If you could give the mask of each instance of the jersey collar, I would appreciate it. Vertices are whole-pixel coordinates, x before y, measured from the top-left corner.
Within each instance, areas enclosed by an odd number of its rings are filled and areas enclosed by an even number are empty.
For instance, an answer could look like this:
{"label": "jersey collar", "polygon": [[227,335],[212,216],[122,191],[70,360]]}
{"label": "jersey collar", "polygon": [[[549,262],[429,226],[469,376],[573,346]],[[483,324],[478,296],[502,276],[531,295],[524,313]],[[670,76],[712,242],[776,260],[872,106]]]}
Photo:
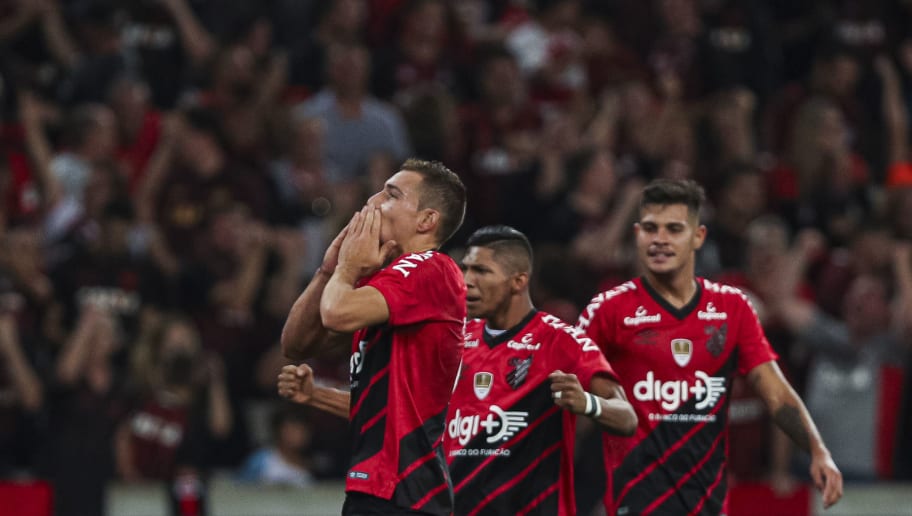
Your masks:
{"label": "jersey collar", "polygon": [[483,331],[483,341],[492,349],[499,344],[507,341],[511,339],[531,321],[535,317],[538,312],[534,307],[519,323],[508,330],[496,336],[490,335],[485,327]]}
{"label": "jersey collar", "polygon": [[695,278],[696,288],[695,293],[688,303],[680,308],[676,308],[663,298],[650,284],[644,275],[640,279],[644,289],[653,299],[658,304],[666,311],[677,319],[681,320],[685,319],[688,315],[696,309],[699,304],[703,292],[702,283]]}

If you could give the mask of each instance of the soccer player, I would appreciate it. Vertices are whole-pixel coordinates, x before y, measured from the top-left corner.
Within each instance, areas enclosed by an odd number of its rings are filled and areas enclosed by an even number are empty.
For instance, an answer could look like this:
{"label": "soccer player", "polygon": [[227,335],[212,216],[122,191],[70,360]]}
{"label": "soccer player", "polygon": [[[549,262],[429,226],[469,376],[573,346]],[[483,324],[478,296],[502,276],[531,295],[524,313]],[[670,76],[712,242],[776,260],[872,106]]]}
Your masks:
{"label": "soccer player", "polygon": [[450,514],[453,509],[453,494],[442,445],[446,411],[462,355],[466,289],[460,270],[450,257],[436,251],[460,226],[465,212],[465,189],[458,176],[440,163],[409,159],[402,166],[351,220],[326,251],[323,263],[290,311],[281,339],[284,355],[298,360],[347,347],[340,335],[355,333],[351,342],[351,394],[327,389],[315,393],[314,405],[348,416],[351,422],[351,459],[342,514]]}
{"label": "soccer player", "polygon": [[636,416],[606,359],[594,344],[583,333],[550,314],[536,310],[531,301],[529,285],[533,257],[530,244],[523,233],[506,226],[490,226],[477,230],[469,239],[462,265],[467,288],[466,304],[469,316],[463,361],[448,413],[446,448],[456,499],[456,514],[509,514],[576,515],[573,487],[573,459],[576,415],[591,417],[604,431],[631,436],[636,428]]}
{"label": "soccer player", "polygon": [[621,384],[630,396],[638,418],[638,428],[633,440],[604,439],[605,464],[608,478],[605,501],[608,514],[718,514],[726,512],[727,411],[733,375],[744,375],[766,404],[775,422],[798,446],[811,454],[810,474],[827,508],[842,497],[842,477],[801,400],[784,378],[755,313],[744,294],[734,288],[694,277],[695,252],[703,244],[707,229],[698,223],[705,192],[695,181],[659,180],[646,185],[641,198],[639,220],[635,226],[637,253],[645,274],[595,296],[580,316],[577,326],[596,342],[620,374]]}
{"label": "soccer player", "polygon": [[[552,315],[535,310],[528,290],[532,264],[532,250],[526,236],[507,226],[492,226],[480,229],[470,237],[463,267],[467,288],[466,303],[469,317],[463,361],[448,413],[445,447],[455,491],[456,514],[575,514],[572,470],[576,414],[591,417],[603,430],[622,435],[633,435],[637,420],[611,368],[595,345],[581,332]],[[331,410],[328,405],[317,403],[327,388],[313,385],[312,371],[304,365],[285,367],[279,377],[279,392],[290,399]]]}

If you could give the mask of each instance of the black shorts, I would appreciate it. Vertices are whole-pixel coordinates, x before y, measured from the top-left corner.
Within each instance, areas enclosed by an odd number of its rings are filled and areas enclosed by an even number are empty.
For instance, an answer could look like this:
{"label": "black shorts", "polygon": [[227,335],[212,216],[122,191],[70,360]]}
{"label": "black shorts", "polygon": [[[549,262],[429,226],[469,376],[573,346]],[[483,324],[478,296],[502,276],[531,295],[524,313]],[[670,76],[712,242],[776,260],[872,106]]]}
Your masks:
{"label": "black shorts", "polygon": [[430,513],[428,513],[400,507],[388,500],[364,493],[352,491],[346,493],[346,498],[342,508],[342,516],[413,516],[417,515],[426,516]]}

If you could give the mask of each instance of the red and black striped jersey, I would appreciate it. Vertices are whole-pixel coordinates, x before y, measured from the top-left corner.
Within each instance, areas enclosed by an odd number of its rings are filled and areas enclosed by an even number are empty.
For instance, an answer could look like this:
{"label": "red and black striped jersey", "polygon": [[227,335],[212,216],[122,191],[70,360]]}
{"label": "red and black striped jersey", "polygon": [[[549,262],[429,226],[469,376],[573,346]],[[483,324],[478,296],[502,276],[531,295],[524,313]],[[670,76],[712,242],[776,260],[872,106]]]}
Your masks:
{"label": "red and black striped jersey", "polygon": [[577,375],[583,388],[588,390],[592,376],[600,374],[615,378],[614,373],[597,346],[581,332],[550,314],[533,310],[525,319],[512,329],[493,337],[485,329],[485,321],[477,319],[467,322],[465,350],[462,365],[448,413],[445,446],[456,497],[456,515],[494,514],[514,514],[571,515],[576,513],[573,489],[573,456],[575,432],[575,415],[553,404],[548,375],[556,370]]}
{"label": "red and black striped jersey", "polygon": [[360,330],[354,335],[351,362],[351,408],[352,454],[345,490],[361,492],[389,500],[401,507],[419,510],[432,514],[451,514],[453,494],[442,445],[446,410],[461,359],[466,311],[465,304],[466,289],[460,269],[447,255],[434,251],[404,255],[362,283],[377,289],[385,298],[390,314],[387,323]]}
{"label": "red and black striped jersey", "polygon": [[745,375],[755,367],[777,358],[763,332],[756,314],[746,297],[737,289],[697,277],[697,291],[692,301],[680,309],[668,304],[643,278],[636,278],[596,296],[580,316],[578,324],[600,347],[619,372],[622,384],[638,416],[638,427],[634,437],[622,439],[606,435],[603,442],[608,482],[605,498],[608,514],[666,514],[670,515],[719,514],[726,505],[727,418],[731,387],[735,373]]}

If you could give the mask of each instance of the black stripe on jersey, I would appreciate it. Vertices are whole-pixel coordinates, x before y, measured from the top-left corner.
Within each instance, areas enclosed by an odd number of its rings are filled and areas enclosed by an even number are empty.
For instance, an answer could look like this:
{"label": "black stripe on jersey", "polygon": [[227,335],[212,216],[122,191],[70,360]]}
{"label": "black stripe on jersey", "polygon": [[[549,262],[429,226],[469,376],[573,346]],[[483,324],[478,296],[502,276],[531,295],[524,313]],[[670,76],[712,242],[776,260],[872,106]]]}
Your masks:
{"label": "black stripe on jersey", "polygon": [[392,499],[400,506],[411,507],[425,498],[431,492],[436,490],[437,494],[425,502],[420,509],[434,513],[447,513],[452,511],[452,485],[446,464],[441,438],[444,430],[446,409],[444,411],[431,417],[422,425],[400,439],[398,473],[406,475],[397,486]]}
{"label": "black stripe on jersey", "polygon": [[[704,498],[699,514],[704,515],[716,515],[721,513],[727,489],[727,476],[722,469],[725,459],[725,445],[720,436],[718,445],[714,448],[704,464],[698,469],[679,486],[673,489],[672,493],[649,514],[665,514],[687,514],[683,510],[691,511],[699,505]],[[713,486],[708,494],[706,487]]]}
{"label": "black stripe on jersey", "polygon": [[[727,391],[718,401],[714,409],[717,418],[715,422],[700,423],[660,422],[648,436],[626,455],[622,463],[613,473],[613,497],[617,507],[626,507],[630,514],[638,514],[669,490],[673,488],[683,475],[692,475],[683,487],[690,485],[701,486],[695,499],[691,493],[685,497],[681,494],[671,496],[662,508],[667,509],[670,502],[679,504],[664,514],[685,514],[699,503],[725,462],[725,444],[720,437],[726,430],[729,396]],[[713,376],[727,376],[732,373],[736,363],[736,355],[732,354],[729,360]],[[696,399],[691,399],[675,413],[682,414],[696,413]],[[691,469],[708,454],[712,454],[696,472]],[[652,467],[662,457],[666,458],[659,467]],[[718,437],[720,441],[716,449],[711,448]],[[640,478],[636,478],[651,467],[653,468]],[[724,499],[724,490],[720,494]],[[669,455],[669,450],[676,447]]]}
{"label": "black stripe on jersey", "polygon": [[[383,411],[387,409],[389,385],[389,366],[391,355],[391,333],[385,331],[368,350],[363,362],[359,380],[359,388],[353,389],[351,405],[353,412],[351,416],[351,428],[352,455],[350,464],[354,466],[370,458],[382,449],[385,437],[387,415],[377,416]],[[381,378],[372,383],[376,374],[384,369],[388,369]],[[364,425],[371,421],[371,426],[366,429]]]}
{"label": "black stripe on jersey", "polygon": [[[510,451],[510,456],[458,456],[452,461],[450,471],[456,488],[457,514],[466,514],[471,512],[490,495],[501,489],[505,490],[483,506],[484,514],[512,514],[521,508],[529,505],[542,493],[559,481],[561,444],[563,435],[563,411],[555,406],[550,397],[550,382],[544,382],[519,401],[505,410],[527,412],[537,418],[528,420],[529,425],[504,445],[486,443],[487,433],[481,432],[466,445],[465,449],[501,449]],[[529,469],[531,462],[542,455],[543,450],[551,450],[536,467]]]}
{"label": "black stripe on jersey", "polygon": [[533,500],[533,505],[527,506],[520,509],[516,514],[523,515],[535,515],[548,516],[558,514],[560,501],[559,496],[560,492],[558,488],[560,486],[555,486],[542,500]]}
{"label": "black stripe on jersey", "polygon": [[[548,473],[560,471],[560,443],[545,449],[544,456],[541,449],[537,455],[528,450],[522,455],[523,459],[511,461],[511,466],[516,466],[515,472],[503,478],[506,482],[496,486],[486,487],[484,492],[472,491],[472,504],[463,499],[469,493],[463,490],[457,499],[457,514],[471,514],[496,516],[517,513],[521,510],[525,510],[525,514],[538,515],[553,515],[558,513],[558,491],[555,487],[560,476]],[[538,501],[539,496],[550,489],[553,495]],[[491,499],[485,500],[493,493],[498,493]],[[537,464],[532,465],[533,460],[540,460]]]}

